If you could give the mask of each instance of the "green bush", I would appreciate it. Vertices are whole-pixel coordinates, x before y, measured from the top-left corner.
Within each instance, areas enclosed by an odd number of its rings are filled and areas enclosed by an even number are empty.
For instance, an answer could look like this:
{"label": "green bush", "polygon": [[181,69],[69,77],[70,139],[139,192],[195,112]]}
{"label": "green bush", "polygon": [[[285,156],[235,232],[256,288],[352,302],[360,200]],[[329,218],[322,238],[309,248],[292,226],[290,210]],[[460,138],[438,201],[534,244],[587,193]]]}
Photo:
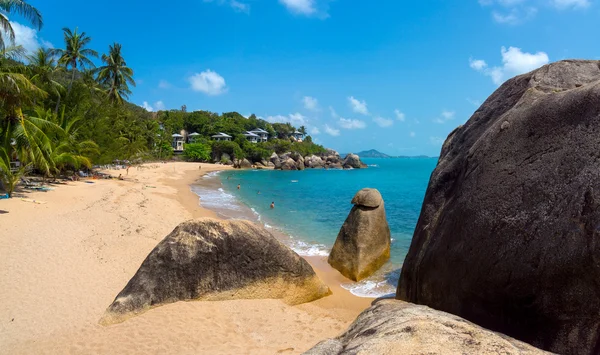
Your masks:
{"label": "green bush", "polygon": [[184,149],[183,156],[186,161],[192,161],[196,162],[203,161],[208,161],[210,158],[211,149],[208,145],[200,143],[192,143],[190,144],[185,144]]}
{"label": "green bush", "polygon": [[214,141],[212,144],[212,156],[213,160],[219,160],[221,156],[224,152],[228,154],[234,159],[241,159],[245,158],[244,152],[236,142],[230,141]]}

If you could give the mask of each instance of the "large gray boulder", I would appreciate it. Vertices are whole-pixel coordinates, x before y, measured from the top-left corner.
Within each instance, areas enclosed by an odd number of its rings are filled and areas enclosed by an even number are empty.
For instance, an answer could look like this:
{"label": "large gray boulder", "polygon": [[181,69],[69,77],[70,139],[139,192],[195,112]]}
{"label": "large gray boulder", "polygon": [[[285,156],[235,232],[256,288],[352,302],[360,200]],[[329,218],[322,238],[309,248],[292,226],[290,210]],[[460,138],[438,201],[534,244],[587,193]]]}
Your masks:
{"label": "large gray boulder", "polygon": [[247,221],[237,220],[219,220],[204,218],[182,223],[157,245],[144,261],[137,272],[108,308],[101,324],[109,324],[119,322],[132,315],[143,312],[153,307],[182,300],[216,300],[265,298],[282,300],[293,305],[311,301],[330,294],[330,290],[316,275],[312,268],[306,261],[280,242],[265,229]]}
{"label": "large gray boulder", "polygon": [[600,61],[567,60],[551,64],[508,81],[492,94],[465,124],[451,133],[443,146],[437,167],[432,174],[409,252],[404,262],[396,298],[425,305],[461,316],[487,328],[499,331],[547,350],[568,354],[599,354],[600,347]]}
{"label": "large gray boulder", "polygon": [[323,341],[303,355],[346,355],[363,354],[367,355],[398,354],[504,354],[508,355],[513,354],[549,354],[527,344],[511,338],[505,335],[487,330],[454,315],[432,309],[428,307],[392,300],[381,300],[360,315],[345,333],[336,338]]}
{"label": "large gray boulder", "polygon": [[281,166],[281,170],[297,170],[296,162],[291,158],[288,157],[285,161],[283,161]]}
{"label": "large gray boulder", "polygon": [[275,153],[273,153],[270,158],[270,163],[272,163],[274,168],[277,169],[281,169],[282,164],[281,160],[277,154]]}
{"label": "large gray boulder", "polygon": [[390,257],[391,236],[385,213],[384,202],[378,190],[374,189],[363,189],[356,194],[352,201],[353,207],[342,227],[338,235],[328,259],[328,263],[346,277],[357,282],[369,276],[379,269]]}
{"label": "large gray boulder", "polygon": [[359,156],[354,154],[348,154],[342,163],[343,168],[347,169],[352,168],[357,169],[366,168],[367,166],[366,164],[362,163]]}
{"label": "large gray boulder", "polygon": [[304,158],[304,163],[306,168],[322,168],[324,164],[323,160],[319,157],[315,155],[311,155]]}

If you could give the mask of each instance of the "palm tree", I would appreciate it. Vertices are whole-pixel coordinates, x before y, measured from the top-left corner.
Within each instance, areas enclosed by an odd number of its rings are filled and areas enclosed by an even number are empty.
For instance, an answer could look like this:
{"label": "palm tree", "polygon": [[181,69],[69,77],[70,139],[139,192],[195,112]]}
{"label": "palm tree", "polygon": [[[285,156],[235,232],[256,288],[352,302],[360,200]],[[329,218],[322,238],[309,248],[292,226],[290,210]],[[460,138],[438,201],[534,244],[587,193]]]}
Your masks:
{"label": "palm tree", "polygon": [[303,136],[306,136],[307,135],[307,131],[305,127],[306,126],[300,126],[299,131]]}
{"label": "palm tree", "polygon": [[20,15],[27,20],[38,30],[43,26],[43,20],[40,12],[34,7],[23,0],[0,0],[0,49],[4,49],[6,47],[5,38],[8,38],[11,43],[14,43],[15,38],[15,34],[7,14],[11,14],[15,13]]}
{"label": "palm tree", "polygon": [[29,66],[32,76],[30,80],[41,88],[47,89],[47,91],[52,92],[57,96],[57,109],[60,101],[61,93],[64,89],[64,88],[61,84],[53,79],[55,73],[56,73],[62,69],[56,65],[56,61],[52,53],[52,49],[46,49],[40,48],[36,51],[27,57],[29,64]]}
{"label": "palm tree", "polygon": [[95,51],[86,47],[91,41],[91,37],[87,36],[85,32],[79,33],[77,27],[74,32],[67,28],[63,28],[65,45],[66,45],[66,49],[53,49],[51,53],[59,56],[58,63],[66,68],[70,68],[72,71],[72,75],[71,80],[68,86],[67,95],[69,95],[75,78],[75,72],[79,69],[83,69],[87,67],[95,67],[89,57],[98,57],[98,53]]}
{"label": "palm tree", "polygon": [[128,67],[121,53],[121,46],[119,43],[115,43],[109,46],[109,53],[102,55],[102,60],[105,65],[97,69],[97,81],[107,88],[107,97],[113,104],[115,103],[119,104],[123,103],[123,99],[127,99],[131,92],[129,85],[135,86],[135,82],[133,79],[133,70]]}

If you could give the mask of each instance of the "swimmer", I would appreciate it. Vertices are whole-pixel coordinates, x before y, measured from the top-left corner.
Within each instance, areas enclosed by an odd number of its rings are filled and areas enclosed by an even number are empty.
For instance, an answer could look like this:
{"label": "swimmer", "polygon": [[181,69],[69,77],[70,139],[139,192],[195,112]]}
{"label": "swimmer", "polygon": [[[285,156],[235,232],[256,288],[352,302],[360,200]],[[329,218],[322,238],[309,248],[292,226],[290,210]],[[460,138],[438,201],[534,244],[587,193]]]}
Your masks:
{"label": "swimmer", "polygon": [[271,209],[274,209],[275,207],[275,205],[273,201],[270,206]]}
{"label": "swimmer", "polygon": [[240,190],[240,184],[238,184],[237,187],[238,190]]}

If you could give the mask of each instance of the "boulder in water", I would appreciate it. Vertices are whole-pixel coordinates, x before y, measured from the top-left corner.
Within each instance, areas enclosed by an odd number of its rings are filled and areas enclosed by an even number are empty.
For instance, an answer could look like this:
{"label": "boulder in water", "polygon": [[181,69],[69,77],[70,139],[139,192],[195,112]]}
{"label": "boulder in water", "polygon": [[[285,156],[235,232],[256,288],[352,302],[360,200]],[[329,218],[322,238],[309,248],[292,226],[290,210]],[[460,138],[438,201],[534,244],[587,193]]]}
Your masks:
{"label": "boulder in water", "polygon": [[487,330],[454,315],[432,309],[428,307],[392,300],[380,300],[360,315],[344,334],[336,338],[323,341],[303,355],[402,354],[511,354],[520,355],[549,354],[532,346],[504,335]]}
{"label": "boulder in water", "polygon": [[396,298],[456,314],[487,328],[501,332],[553,352],[569,354],[598,354],[600,350],[600,99],[600,61],[566,60],[547,65],[535,71],[510,79],[494,92],[466,123],[451,133],[442,148],[438,164],[431,176],[410,249],[403,265]]}
{"label": "boulder in water", "polygon": [[157,245],[144,261],[137,272],[108,308],[101,324],[110,324],[125,320],[128,316],[145,311],[151,307],[183,300],[215,300],[267,298],[280,299],[292,305],[311,301],[329,295],[331,291],[316,275],[313,269],[306,261],[276,239],[265,229],[247,221],[237,220],[224,221],[207,218],[183,222]]}
{"label": "boulder in water", "polygon": [[343,168],[347,169],[352,168],[356,169],[367,168],[366,164],[362,163],[359,156],[354,154],[348,154],[342,163]]}
{"label": "boulder in water", "polygon": [[391,234],[386,218],[383,199],[377,189],[363,189],[356,194],[352,201],[353,207],[349,215],[341,228],[328,259],[329,264],[336,269],[343,275],[351,280],[358,281],[369,276],[380,268],[390,257]]}
{"label": "boulder in water", "polygon": [[282,164],[281,167],[282,170],[297,170],[296,162],[291,158],[288,157]]}

